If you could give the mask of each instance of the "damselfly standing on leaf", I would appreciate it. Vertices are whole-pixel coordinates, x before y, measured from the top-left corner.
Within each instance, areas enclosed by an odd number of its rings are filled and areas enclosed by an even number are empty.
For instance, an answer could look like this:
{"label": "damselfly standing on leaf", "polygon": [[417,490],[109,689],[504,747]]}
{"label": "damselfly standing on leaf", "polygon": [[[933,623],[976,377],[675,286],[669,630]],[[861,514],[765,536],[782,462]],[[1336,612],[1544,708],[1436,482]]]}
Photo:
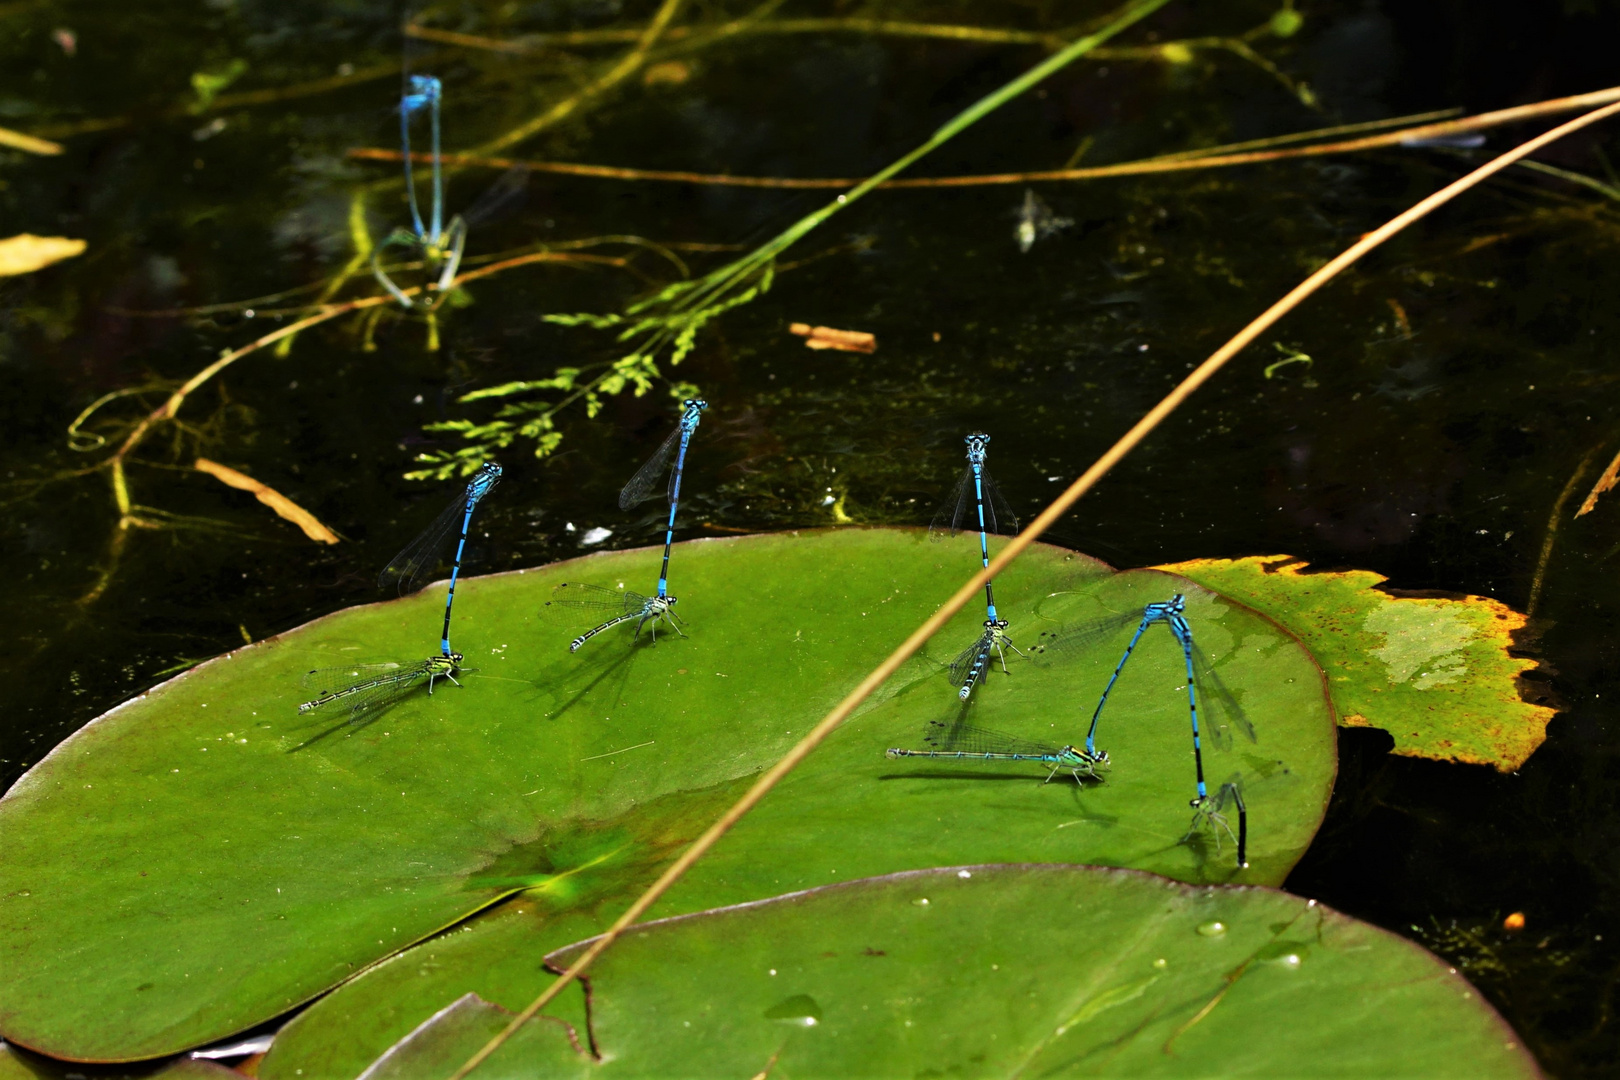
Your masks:
{"label": "damselfly standing on leaf", "polygon": [[1019,737],[973,724],[968,718],[968,711],[975,703],[963,702],[957,709],[953,719],[931,721],[923,739],[929,749],[890,748],[886,752],[890,758],[914,757],[966,761],[1030,761],[1049,766],[1048,782],[1060,771],[1067,770],[1079,784],[1085,778],[1100,778],[1097,770],[1109,764],[1106,752],[1092,754],[1069,745],[1058,746]]}
{"label": "damselfly standing on leaf", "polygon": [[684,636],[673,608],[677,600],[672,596],[648,596],[621,588],[616,590],[597,585],[564,582],[554,588],[554,598],[546,605],[590,611],[603,621],[575,638],[568,647],[571,653],[578,651],[588,640],[617,625],[636,620],[636,639],[644,626],[650,623],[649,632],[656,643],[656,626],[663,621],[680,636]]}
{"label": "damselfly standing on leaf", "polygon": [[[1176,594],[1169,600],[1055,631],[1042,632],[1033,648],[1037,655],[1066,654],[1110,637],[1134,621],[1137,625],[1103,691],[1088,728],[1083,752],[1088,755],[1106,754],[1095,747],[1100,718],[1108,698],[1144,633],[1153,625],[1163,623],[1181,647],[1185,664],[1186,686],[1195,765],[1196,795],[1189,803],[1195,810],[1193,829],[1205,824],[1223,827],[1230,833],[1223,811],[1228,804],[1238,807],[1241,829],[1246,839],[1246,808],[1239,788],[1229,781],[1213,797],[1208,792],[1205,779],[1198,705],[1198,687],[1205,688],[1206,712],[1211,705],[1252,742],[1257,741],[1252,724],[1196,643],[1185,613],[1185,596]],[[1225,738],[1225,725],[1216,724],[1211,729],[1218,742]],[[1240,864],[1246,854],[1246,841],[1240,845]]]}
{"label": "damselfly standing on leaf", "polygon": [[345,712],[351,721],[376,714],[394,705],[424,685],[431,695],[435,681],[442,678],[460,686],[455,676],[461,672],[462,653],[449,653],[406,665],[394,663],[355,665],[344,668],[317,669],[304,676],[304,686],[318,691],[318,697],[297,707],[301,715],[325,708],[326,712]]}

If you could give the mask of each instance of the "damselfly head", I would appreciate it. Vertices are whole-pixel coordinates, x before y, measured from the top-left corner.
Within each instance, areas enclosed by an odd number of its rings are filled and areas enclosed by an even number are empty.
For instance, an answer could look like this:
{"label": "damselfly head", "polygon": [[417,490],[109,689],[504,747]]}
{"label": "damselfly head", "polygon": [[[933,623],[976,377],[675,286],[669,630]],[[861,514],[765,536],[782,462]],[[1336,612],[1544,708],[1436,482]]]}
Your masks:
{"label": "damselfly head", "polygon": [[466,497],[475,501],[488,494],[497,485],[504,471],[498,463],[491,461],[483,464],[477,471],[469,482],[466,489]]}
{"label": "damselfly head", "polygon": [[990,435],[980,432],[976,432],[965,436],[964,440],[967,447],[967,456],[971,459],[983,455],[990,440]]}
{"label": "damselfly head", "polygon": [[677,597],[671,595],[667,595],[660,598],[666,606],[673,607],[677,602]]}
{"label": "damselfly head", "polygon": [[448,658],[453,666],[459,666],[464,659],[464,655],[462,653],[454,651],[448,654]]}
{"label": "damselfly head", "polygon": [[442,94],[442,85],[437,77],[425,75],[412,75],[408,77],[409,92],[401,97],[401,110],[408,116],[421,109],[438,103]]}
{"label": "damselfly head", "polygon": [[698,398],[683,400],[683,408],[687,409],[696,408],[701,411],[707,409],[708,405],[705,399]]}
{"label": "damselfly head", "polygon": [[1184,612],[1185,606],[1185,598],[1183,594],[1175,594],[1169,602],[1167,606],[1169,610],[1172,614],[1180,614]]}
{"label": "damselfly head", "polygon": [[1010,623],[1005,619],[986,619],[983,625],[988,630],[1004,631],[1009,627]]}

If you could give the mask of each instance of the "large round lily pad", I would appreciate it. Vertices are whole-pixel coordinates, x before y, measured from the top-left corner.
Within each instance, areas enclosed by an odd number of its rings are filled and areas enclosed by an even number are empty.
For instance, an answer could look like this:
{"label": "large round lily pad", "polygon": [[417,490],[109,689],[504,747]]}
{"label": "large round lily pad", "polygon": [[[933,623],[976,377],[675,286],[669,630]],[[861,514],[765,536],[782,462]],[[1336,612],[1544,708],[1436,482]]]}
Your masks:
{"label": "large round lily pad", "polygon": [[[1202,1076],[1500,1078],[1538,1076],[1537,1067],[1501,1018],[1456,971],[1410,942],[1285,892],[1253,887],[1191,887],[1139,872],[1079,867],[1001,865],[927,870],[859,881],[642,925],[605,953],[590,972],[590,1038],[574,1051],[559,1024],[529,1025],[472,1074],[478,1080],[564,1076],[1019,1077],[1067,1076],[1198,1077]],[[412,1062],[467,1060],[511,1014],[466,998],[396,1046],[375,1076],[420,1076]],[[561,970],[583,942],[548,958]]]}
{"label": "large round lily pad", "polygon": [[[361,724],[298,710],[303,670],[370,660],[410,661],[433,651],[444,587],[405,600],[353,609],[207,663],[102,717],[65,742],[0,800],[8,856],[0,868],[0,1034],[62,1057],[113,1060],[155,1056],[216,1039],[285,1011],[505,896],[525,890],[543,919],[569,912],[600,926],[944,597],[973,565],[968,543],[934,545],[913,531],[843,530],[680,544],[671,571],[689,636],[633,646],[624,627],[569,655],[566,643],[584,626],[546,601],[559,581],[645,587],[655,576],[659,551],[623,552],[464,582],[452,639],[478,671]],[[1334,775],[1334,728],[1318,671],[1302,648],[1273,624],[1172,574],[1115,573],[1080,555],[1039,547],[999,582],[998,596],[1018,636],[1185,591],[1198,639],[1251,719],[1258,741],[1207,754],[1213,779],[1242,773],[1250,792],[1252,869],[1241,873],[1207,833],[1186,838],[1191,769],[1181,657],[1161,627],[1149,632],[1116,692],[1103,742],[1116,760],[1103,783],[1041,783],[1043,769],[886,760],[883,749],[913,741],[956,700],[940,666],[974,635],[982,615],[966,612],[918,659],[668,897],[664,911],[694,911],[834,881],[945,863],[994,860],[1097,862],[1145,867],[1192,880],[1279,882],[1314,834]],[[1049,666],[1014,658],[1009,676],[996,671],[975,708],[984,723],[1035,738],[1076,741],[1124,637]],[[581,935],[577,921],[552,946]]]}

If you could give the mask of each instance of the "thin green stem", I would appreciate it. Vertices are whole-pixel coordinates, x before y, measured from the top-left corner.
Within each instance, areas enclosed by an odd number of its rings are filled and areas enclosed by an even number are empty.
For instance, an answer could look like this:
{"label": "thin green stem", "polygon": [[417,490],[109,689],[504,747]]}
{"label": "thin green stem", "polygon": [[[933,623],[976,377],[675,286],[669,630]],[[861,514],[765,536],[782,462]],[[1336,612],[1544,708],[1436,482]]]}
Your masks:
{"label": "thin green stem", "polygon": [[811,231],[888,180],[902,172],[987,115],[1163,7],[1169,0],[1139,0],[1097,31],[1074,42],[962,111],[933,133],[928,140],[818,210],[807,215],[745,257],[704,277],[692,288],[682,291],[671,308],[671,316],[703,309],[735,285],[754,276],[763,266]]}
{"label": "thin green stem", "polygon": [[1520,167],[1552,176],[1586,187],[1599,193],[1612,200],[1620,201],[1620,188],[1606,183],[1581,173],[1530,160],[1525,160],[1518,163]]}

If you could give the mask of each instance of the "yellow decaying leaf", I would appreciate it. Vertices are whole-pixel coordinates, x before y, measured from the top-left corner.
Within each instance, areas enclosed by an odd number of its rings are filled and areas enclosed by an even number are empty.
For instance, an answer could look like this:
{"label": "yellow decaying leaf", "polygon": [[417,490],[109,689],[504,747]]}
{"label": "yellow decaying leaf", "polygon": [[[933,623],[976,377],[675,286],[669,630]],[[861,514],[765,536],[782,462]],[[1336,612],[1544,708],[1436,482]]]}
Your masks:
{"label": "yellow decaying leaf", "polygon": [[310,539],[327,544],[336,544],[340,539],[311,514],[283,495],[251,477],[205,458],[198,458],[194,466],[197,470],[214,476],[229,486],[253,493],[259,501],[270,507],[281,517],[299,526]]}
{"label": "yellow decaying leaf", "polygon": [[1555,704],[1542,677],[1523,678],[1538,662],[1515,654],[1528,617],[1489,597],[1385,591],[1383,575],[1361,570],[1311,571],[1302,560],[1278,554],[1232,560],[1203,559],[1157,567],[1184,576],[1272,618],[1303,640],[1323,669],[1342,726],[1383,728],[1394,739],[1394,754],[1489,765],[1505,773],[1517,769],[1543,741]]}
{"label": "yellow decaying leaf", "polygon": [[0,145],[41,155],[59,155],[64,151],[61,144],[32,136],[6,128],[0,128]]}
{"label": "yellow decaying leaf", "polygon": [[0,276],[18,275],[32,272],[62,260],[82,254],[86,247],[86,241],[61,237],[42,237],[24,233],[0,240]]}

